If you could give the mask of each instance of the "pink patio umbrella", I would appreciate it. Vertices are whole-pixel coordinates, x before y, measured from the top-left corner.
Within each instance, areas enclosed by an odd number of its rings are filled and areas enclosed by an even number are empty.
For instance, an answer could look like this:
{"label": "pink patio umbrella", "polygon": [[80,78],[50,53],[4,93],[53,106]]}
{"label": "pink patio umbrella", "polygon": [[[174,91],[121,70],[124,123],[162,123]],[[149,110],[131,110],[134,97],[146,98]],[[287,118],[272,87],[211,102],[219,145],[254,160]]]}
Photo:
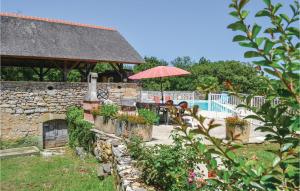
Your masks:
{"label": "pink patio umbrella", "polygon": [[136,80],[154,78],[160,78],[161,87],[162,103],[164,102],[163,94],[162,79],[162,78],[166,77],[181,76],[187,75],[191,73],[189,72],[184,70],[176,67],[170,66],[159,66],[152,68],[138,73],[129,77],[129,79]]}

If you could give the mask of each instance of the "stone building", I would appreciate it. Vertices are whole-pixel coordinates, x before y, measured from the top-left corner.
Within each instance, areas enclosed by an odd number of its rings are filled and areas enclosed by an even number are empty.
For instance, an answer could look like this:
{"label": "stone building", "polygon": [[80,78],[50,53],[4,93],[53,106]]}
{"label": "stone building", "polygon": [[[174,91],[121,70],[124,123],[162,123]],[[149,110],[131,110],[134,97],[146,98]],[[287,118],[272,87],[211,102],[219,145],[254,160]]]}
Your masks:
{"label": "stone building", "polygon": [[[22,67],[32,68],[35,73],[39,76],[40,82],[8,81],[1,81],[1,139],[4,140],[35,136],[39,138],[41,146],[46,147],[60,146],[67,141],[67,131],[65,119],[65,112],[67,107],[71,105],[81,104],[84,96],[87,90],[87,76],[97,63],[109,63],[122,78],[124,73],[123,64],[140,64],[144,62],[140,55],[136,51],[119,32],[111,28],[62,21],[4,13],[0,13],[1,19],[1,68],[6,67]],[[119,102],[124,98],[137,98],[139,92],[136,84],[132,83],[98,83],[97,88],[107,90],[109,99]],[[44,82],[44,76],[52,68],[59,68],[63,73],[63,82]],[[78,69],[81,74],[82,82],[66,82],[68,74],[72,69]],[[49,139],[48,144],[44,141]]]}

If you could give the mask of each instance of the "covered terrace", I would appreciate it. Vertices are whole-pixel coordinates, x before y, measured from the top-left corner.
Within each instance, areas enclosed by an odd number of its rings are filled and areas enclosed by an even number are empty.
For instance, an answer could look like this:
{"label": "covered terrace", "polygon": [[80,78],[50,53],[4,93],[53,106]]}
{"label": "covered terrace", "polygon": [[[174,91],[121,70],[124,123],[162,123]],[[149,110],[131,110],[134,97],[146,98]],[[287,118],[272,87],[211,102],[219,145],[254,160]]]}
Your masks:
{"label": "covered terrace", "polygon": [[5,13],[0,13],[1,19],[1,67],[12,67],[31,68],[39,76],[39,80],[43,81],[45,76],[50,69],[56,68],[62,71],[62,81],[66,81],[69,72],[73,69],[77,69],[81,75],[81,81],[86,81],[89,72],[94,68],[97,63],[109,63],[122,78],[124,73],[123,64],[140,64],[144,62],[142,58],[138,53],[117,30],[110,28],[76,23],[42,18],[25,16],[17,14]]}

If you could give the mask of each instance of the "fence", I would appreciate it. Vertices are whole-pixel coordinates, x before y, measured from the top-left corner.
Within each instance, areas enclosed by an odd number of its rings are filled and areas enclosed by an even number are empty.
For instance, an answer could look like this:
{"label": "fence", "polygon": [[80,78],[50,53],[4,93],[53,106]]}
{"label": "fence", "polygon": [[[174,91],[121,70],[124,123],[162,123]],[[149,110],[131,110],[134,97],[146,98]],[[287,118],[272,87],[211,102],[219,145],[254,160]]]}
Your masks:
{"label": "fence", "polygon": [[[238,97],[234,95],[229,95],[226,93],[223,94],[209,94],[209,100],[214,101],[216,101],[222,104],[227,104],[235,106],[245,102]],[[256,107],[258,108],[262,106],[266,101],[265,97],[263,96],[255,96],[251,99],[250,106],[252,107]],[[277,98],[273,100],[273,104],[275,105],[279,104],[279,98]],[[245,93],[244,96],[246,96]]]}
{"label": "fence", "polygon": [[[203,99],[203,95],[196,92],[190,91],[164,91],[163,93],[165,101],[170,100],[177,101],[181,101],[183,100],[188,101],[192,101],[196,100]],[[234,95],[230,95],[226,93],[217,94],[213,93],[210,93],[208,97],[209,101],[215,101],[222,104],[226,104],[234,106],[235,106],[245,102],[238,97]],[[146,103],[157,103],[161,102],[161,92],[159,91],[143,91],[143,89],[140,93],[140,101]],[[253,107],[260,107],[264,104],[266,100],[265,97],[261,96],[254,96],[251,100],[250,105]],[[279,104],[279,99],[278,98],[274,99],[273,104]],[[243,96],[248,96],[245,94],[243,94]]]}
{"label": "fence", "polygon": [[[188,91],[164,91],[163,93],[164,99],[165,101],[170,100],[177,101],[184,100],[189,101],[193,101],[195,100],[196,92]],[[161,92],[159,91],[141,91],[140,96],[140,101],[146,103],[152,103],[154,102],[159,103],[161,100]]]}

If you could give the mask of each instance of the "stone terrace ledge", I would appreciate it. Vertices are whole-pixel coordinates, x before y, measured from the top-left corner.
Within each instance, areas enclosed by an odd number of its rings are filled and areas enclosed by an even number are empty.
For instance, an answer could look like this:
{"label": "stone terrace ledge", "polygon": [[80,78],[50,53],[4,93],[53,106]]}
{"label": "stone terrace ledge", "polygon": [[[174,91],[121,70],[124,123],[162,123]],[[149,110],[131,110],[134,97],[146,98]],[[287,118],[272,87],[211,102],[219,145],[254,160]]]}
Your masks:
{"label": "stone terrace ledge", "polygon": [[[96,129],[91,129],[91,131],[95,133],[96,137],[96,144],[94,149],[94,153],[97,159],[102,160],[102,166],[99,167],[104,176],[107,172],[107,166],[111,166],[111,170],[115,178],[118,191],[140,191],[155,190],[155,189],[144,184],[141,179],[141,171],[135,166],[136,162],[130,156],[128,152],[127,147],[124,140],[112,134],[108,134],[103,132]],[[96,170],[99,172],[99,169]]]}

